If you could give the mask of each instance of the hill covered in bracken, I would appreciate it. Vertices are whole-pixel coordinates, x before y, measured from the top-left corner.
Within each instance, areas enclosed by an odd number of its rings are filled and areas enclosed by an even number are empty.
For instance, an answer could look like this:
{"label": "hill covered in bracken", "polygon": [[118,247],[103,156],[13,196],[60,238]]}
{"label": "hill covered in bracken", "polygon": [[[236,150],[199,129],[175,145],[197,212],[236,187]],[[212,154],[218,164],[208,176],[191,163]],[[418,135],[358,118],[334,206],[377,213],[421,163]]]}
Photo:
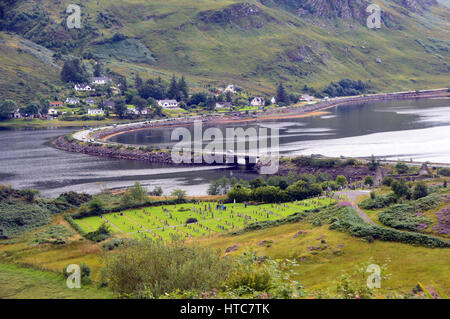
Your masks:
{"label": "hill covered in bracken", "polygon": [[348,78],[372,82],[374,89],[387,91],[447,86],[450,58],[450,8],[434,0],[413,0],[375,1],[382,9],[380,29],[369,29],[366,25],[368,0],[228,0],[218,1],[208,0],[100,1],[81,1],[82,29],[68,29],[65,22],[67,18],[66,8],[72,1],[7,0],[0,3],[0,27],[3,32],[13,33],[53,51],[59,65],[64,58],[74,55],[91,59],[100,59],[113,71],[126,76],[138,72],[144,76],[184,74],[192,81],[217,85],[232,82],[256,92],[272,92],[278,82],[283,81],[290,90],[299,90],[305,85],[322,89],[332,81]]}

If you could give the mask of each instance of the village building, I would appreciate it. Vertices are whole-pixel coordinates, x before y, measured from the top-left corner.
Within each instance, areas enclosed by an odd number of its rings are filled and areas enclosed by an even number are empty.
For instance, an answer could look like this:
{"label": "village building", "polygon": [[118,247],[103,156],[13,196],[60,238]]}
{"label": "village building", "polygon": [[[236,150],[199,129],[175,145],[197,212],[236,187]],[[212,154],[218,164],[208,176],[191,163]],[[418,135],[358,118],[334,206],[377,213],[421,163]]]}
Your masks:
{"label": "village building", "polygon": [[104,85],[110,82],[111,80],[110,78],[102,76],[103,77],[93,77],[91,80],[91,84],[96,85]]}
{"label": "village building", "polygon": [[135,107],[131,107],[127,109],[127,113],[137,115],[145,115],[149,114],[148,108],[145,108],[140,111]]}
{"label": "village building", "polygon": [[66,101],[67,104],[71,105],[75,105],[79,104],[80,100],[76,98],[67,98]]}
{"label": "village building", "polygon": [[237,87],[236,89],[235,85],[231,84],[229,85],[228,85],[226,89],[225,88],[224,93],[230,92],[232,93],[236,93],[237,91]]}
{"label": "village building", "polygon": [[230,108],[232,107],[232,103],[230,102],[217,102],[215,106],[215,108],[221,109],[226,108]]}
{"label": "village building", "polygon": [[179,108],[179,103],[175,100],[159,100],[157,104],[163,108],[170,109],[175,109]]}
{"label": "village building", "polygon": [[277,102],[275,97],[272,97],[271,102],[271,104],[276,104],[276,102]]}
{"label": "village building", "polygon": [[256,97],[251,101],[251,105],[254,106],[264,106],[265,104],[265,99],[262,97]]}
{"label": "village building", "polygon": [[104,102],[104,106],[107,108],[113,109],[115,106],[115,102],[111,100],[106,101]]}
{"label": "village building", "polygon": [[55,101],[56,102],[51,102],[49,103],[50,107],[62,107],[64,105],[63,102],[59,102]]}
{"label": "village building", "polygon": [[91,86],[88,84],[76,84],[74,88],[76,92],[77,91],[91,91],[93,90]]}
{"label": "village building", "polygon": [[91,98],[89,98],[85,100],[86,104],[90,106],[94,105],[95,103],[95,99]]}
{"label": "village building", "polygon": [[50,108],[47,113],[49,115],[53,116],[58,115],[58,111],[56,109],[52,108]]}
{"label": "village building", "polygon": [[88,115],[103,115],[105,114],[103,110],[99,109],[88,109]]}
{"label": "village building", "polygon": [[11,112],[11,118],[17,119],[22,118],[22,116],[19,109],[15,110],[17,111]]}
{"label": "village building", "polygon": [[310,102],[315,100],[315,97],[311,96],[307,94],[305,94],[301,96],[300,101],[305,102]]}

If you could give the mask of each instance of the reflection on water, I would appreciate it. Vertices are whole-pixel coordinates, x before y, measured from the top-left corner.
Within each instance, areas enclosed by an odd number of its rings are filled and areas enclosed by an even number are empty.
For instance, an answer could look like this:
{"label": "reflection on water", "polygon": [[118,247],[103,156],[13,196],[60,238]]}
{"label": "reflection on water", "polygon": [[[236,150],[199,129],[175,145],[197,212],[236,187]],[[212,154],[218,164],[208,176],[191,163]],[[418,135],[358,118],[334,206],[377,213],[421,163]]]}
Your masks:
{"label": "reflection on water", "polygon": [[[367,156],[372,154],[380,156],[391,156],[395,158],[416,159],[450,163],[450,99],[423,100],[375,103],[330,109],[329,114],[315,117],[247,123],[251,127],[280,128],[280,152],[299,154],[323,154],[329,156]],[[0,183],[20,188],[30,187],[39,189],[46,196],[56,196],[61,192],[73,190],[92,193],[99,192],[103,187],[116,188],[131,186],[135,181],[139,181],[150,190],[159,185],[168,193],[175,188],[183,188],[193,195],[205,194],[210,181],[217,179],[225,175],[240,178],[253,178],[255,175],[240,169],[215,167],[211,168],[169,167],[162,165],[122,160],[113,160],[57,150],[50,146],[51,138],[70,133],[72,129],[55,129],[34,131],[0,131]],[[170,143],[171,130],[165,129],[132,132],[114,137],[115,142],[149,145]],[[220,128],[236,126],[245,126],[245,124],[220,124]]]}
{"label": "reflection on water", "polygon": [[[231,127],[260,128],[278,128],[280,136],[280,152],[286,154],[300,154],[304,155],[317,154],[328,156],[353,156],[357,157],[374,155],[388,157],[393,159],[416,160],[449,163],[450,159],[450,99],[434,99],[428,100],[393,101],[372,103],[348,106],[341,106],[328,110],[329,114],[320,116],[292,119],[285,119],[255,122],[223,124],[216,125],[225,134],[225,129]],[[178,141],[171,141],[171,133],[173,129],[154,129],[131,132],[113,137],[111,140],[119,143],[143,145],[162,145],[173,144]],[[192,127],[190,127],[191,134],[194,136]]]}

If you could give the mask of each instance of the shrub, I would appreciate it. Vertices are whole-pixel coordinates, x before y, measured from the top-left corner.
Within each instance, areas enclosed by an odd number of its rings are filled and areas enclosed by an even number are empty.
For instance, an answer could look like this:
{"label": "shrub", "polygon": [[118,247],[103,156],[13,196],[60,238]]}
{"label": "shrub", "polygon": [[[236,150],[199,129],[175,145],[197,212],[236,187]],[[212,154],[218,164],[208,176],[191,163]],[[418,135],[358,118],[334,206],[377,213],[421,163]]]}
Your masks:
{"label": "shrub", "polygon": [[342,175],[340,175],[336,177],[336,184],[339,186],[344,187],[348,182],[346,177]]}
{"label": "shrub", "polygon": [[89,212],[97,214],[101,214],[104,212],[105,208],[104,204],[100,199],[96,198],[92,200],[88,203]]}
{"label": "shrub", "polygon": [[440,173],[438,174],[448,177],[450,177],[450,168],[440,168],[438,172]]}
{"label": "shrub", "polygon": [[398,163],[397,163],[395,167],[397,172],[399,173],[397,174],[405,174],[409,171],[409,167],[404,163],[400,163],[402,162]]}
{"label": "shrub", "polygon": [[240,185],[236,185],[234,188],[227,193],[227,197],[230,201],[243,202],[249,201],[251,198],[252,192],[250,189],[243,187]]}
{"label": "shrub", "polygon": [[168,294],[178,290],[184,291],[189,290],[205,291],[220,287],[232,271],[231,258],[222,258],[220,252],[209,248],[192,245],[186,246],[177,241],[172,243],[162,242],[154,242],[150,240],[143,240],[127,244],[117,249],[115,253],[105,255],[105,267],[103,273],[104,279],[113,292],[122,297],[145,298],[158,298],[167,293]]}
{"label": "shrub", "polygon": [[416,201],[412,201],[407,203],[395,205],[379,214],[379,219],[384,225],[399,229],[404,229],[414,231],[416,231],[420,224],[428,224],[431,222],[428,218],[416,213],[438,207],[440,201],[439,195],[433,193],[432,195],[422,198]]}
{"label": "shrub", "polygon": [[348,231],[351,235],[368,239],[370,238],[385,241],[391,241],[437,248],[443,248],[450,247],[450,243],[448,240],[413,232],[401,231],[376,225],[371,225],[364,222],[351,207],[338,207],[336,205],[320,210],[313,214],[307,215],[307,220],[314,225],[320,225],[323,223],[331,224],[329,228],[335,230]]}
{"label": "shrub", "polygon": [[105,240],[110,237],[110,231],[109,227],[107,223],[103,223],[97,230],[86,234],[85,237],[90,240],[96,242],[100,242]]}
{"label": "shrub", "polygon": [[382,184],[383,185],[390,187],[391,185],[394,181],[395,180],[391,177],[385,177],[384,179],[383,177]]}
{"label": "shrub", "polygon": [[370,209],[368,210],[384,208],[389,206],[395,203],[397,199],[396,195],[394,193],[390,193],[385,195],[377,195],[372,197],[373,191],[370,198],[365,199],[360,203],[360,207],[364,209]]}
{"label": "shrub", "polygon": [[415,184],[412,194],[414,200],[415,199],[419,199],[427,196],[428,194],[428,190],[426,185],[422,182],[419,182]]}

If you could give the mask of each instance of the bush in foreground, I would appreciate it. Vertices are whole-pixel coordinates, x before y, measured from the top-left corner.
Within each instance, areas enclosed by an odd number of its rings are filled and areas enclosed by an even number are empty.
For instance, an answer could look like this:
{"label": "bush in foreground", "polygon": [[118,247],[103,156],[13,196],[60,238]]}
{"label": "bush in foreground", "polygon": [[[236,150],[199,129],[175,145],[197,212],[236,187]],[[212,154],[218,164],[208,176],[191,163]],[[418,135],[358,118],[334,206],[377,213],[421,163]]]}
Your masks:
{"label": "bush in foreground", "polygon": [[154,242],[149,239],[137,242],[130,243],[121,248],[117,249],[115,253],[105,255],[104,279],[115,294],[124,298],[158,298],[167,293],[171,293],[177,290],[185,291],[189,290],[204,291],[219,287],[229,275],[232,269],[231,260],[227,258],[221,258],[220,252],[207,248],[192,246],[186,246],[178,240],[172,243],[160,242]]}

